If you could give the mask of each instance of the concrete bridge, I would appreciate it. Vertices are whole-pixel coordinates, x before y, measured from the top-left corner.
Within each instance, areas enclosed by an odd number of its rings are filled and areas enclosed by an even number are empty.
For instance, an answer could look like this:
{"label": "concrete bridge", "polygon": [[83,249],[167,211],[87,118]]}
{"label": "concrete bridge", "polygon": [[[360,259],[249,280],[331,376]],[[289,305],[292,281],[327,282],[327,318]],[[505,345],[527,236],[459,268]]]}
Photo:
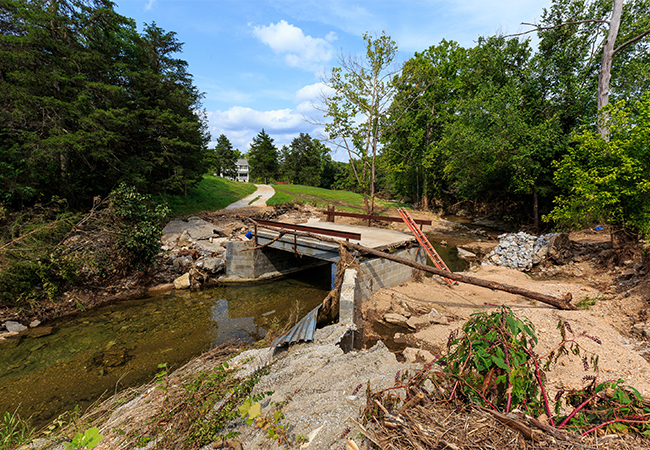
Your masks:
{"label": "concrete bridge", "polygon": [[[317,222],[296,225],[279,224],[287,228],[257,228],[254,239],[247,241],[231,241],[227,243],[226,262],[226,275],[219,280],[225,282],[235,282],[264,280],[321,265],[336,263],[340,259],[338,243],[318,239],[317,235],[324,235],[331,239],[342,241],[348,239],[352,242],[371,248],[422,263],[426,261],[425,253],[417,244],[415,238],[412,234],[394,230],[328,222]],[[382,258],[364,257],[360,262],[356,285],[355,296],[362,300],[367,298],[379,288],[397,286],[413,278],[417,270]],[[275,224],[271,222],[259,221],[260,224]],[[290,234],[293,230],[304,235]],[[269,246],[261,248],[255,248],[266,244]],[[313,236],[304,236],[305,232]],[[336,267],[331,267],[335,274]],[[281,236],[282,231],[288,233]]]}

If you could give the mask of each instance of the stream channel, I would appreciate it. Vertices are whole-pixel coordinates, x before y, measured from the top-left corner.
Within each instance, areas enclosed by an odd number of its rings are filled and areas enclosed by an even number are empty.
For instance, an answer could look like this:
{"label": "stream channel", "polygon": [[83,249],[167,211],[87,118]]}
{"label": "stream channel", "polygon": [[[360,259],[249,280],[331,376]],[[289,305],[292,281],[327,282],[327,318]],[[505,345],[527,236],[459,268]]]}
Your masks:
{"label": "stream channel", "polygon": [[129,386],[136,386],[149,382],[159,370],[158,365],[166,363],[171,370],[178,368],[194,357],[220,344],[237,339],[248,343],[261,339],[271,326],[284,326],[298,307],[301,318],[326,297],[330,287],[330,266],[326,265],[264,284],[224,286],[197,291],[174,291],[148,298],[111,304],[50,322],[16,338],[0,341],[0,415],[7,411],[12,413],[17,409],[22,418],[30,417],[33,425],[40,426],[78,405],[82,411],[105,392],[110,394]]}
{"label": "stream channel", "polygon": [[[22,418],[31,417],[32,426],[40,426],[78,405],[81,412],[105,393],[110,394],[127,387],[141,385],[151,381],[163,363],[172,371],[205,351],[229,341],[253,342],[264,337],[270,327],[283,327],[298,308],[300,318],[317,306],[330,290],[330,265],[325,265],[267,283],[223,286],[197,291],[174,291],[138,300],[126,301],[107,305],[49,322],[15,338],[0,341],[0,414],[17,410]],[[467,268],[467,262],[458,258],[456,247],[439,245],[436,237],[429,235],[431,242],[452,271],[461,271]]]}

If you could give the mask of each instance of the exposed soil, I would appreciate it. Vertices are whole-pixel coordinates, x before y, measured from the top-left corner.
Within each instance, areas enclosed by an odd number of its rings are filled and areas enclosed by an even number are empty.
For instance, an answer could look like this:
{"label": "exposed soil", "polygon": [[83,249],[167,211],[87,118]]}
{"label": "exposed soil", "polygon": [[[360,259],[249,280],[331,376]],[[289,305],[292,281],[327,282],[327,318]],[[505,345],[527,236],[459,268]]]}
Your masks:
{"label": "exposed soil", "polygon": [[[571,241],[579,243],[582,250],[575,260],[559,267],[548,262],[528,274],[509,269],[491,266],[474,266],[472,276],[547,294],[560,298],[567,293],[572,294],[574,304],[581,304],[588,309],[576,311],[561,311],[544,304],[500,291],[494,291],[466,284],[450,287],[441,279],[437,277],[410,282],[398,287],[379,291],[363,307],[365,339],[371,344],[380,339],[395,343],[394,348],[412,347],[425,349],[438,356],[444,353],[450,332],[459,328],[474,312],[490,312],[502,305],[510,307],[518,316],[530,319],[535,326],[539,340],[536,352],[542,356],[554,349],[561,340],[557,325],[560,320],[568,323],[582,349],[582,355],[599,354],[599,368],[585,371],[581,357],[568,358],[552,368],[548,376],[551,391],[582,387],[585,375],[596,375],[600,381],[622,378],[635,387],[645,396],[650,396],[650,364],[645,360],[648,356],[650,328],[646,325],[647,305],[650,300],[650,278],[640,266],[638,254],[627,261],[625,267],[604,265],[614,254],[601,246],[609,241],[608,236],[584,232],[570,235]],[[387,313],[394,313],[410,319],[416,329],[406,326],[399,328],[391,327],[389,333],[385,318]],[[593,253],[584,250],[585,246],[594,249]]]}
{"label": "exposed soil", "polygon": [[[272,401],[285,404],[283,411],[295,434],[308,435],[315,432],[310,448],[345,448],[346,440],[357,434],[357,430],[349,431],[351,420],[365,403],[364,387],[370,379],[373,389],[390,387],[405,369],[418,370],[423,364],[444,353],[450,332],[460,327],[475,311],[493,311],[501,305],[510,306],[518,316],[528,318],[534,324],[539,341],[536,353],[543,354],[553,349],[560,339],[556,326],[562,319],[574,333],[584,355],[599,354],[599,369],[586,371],[580,358],[568,358],[551,368],[548,379],[551,396],[556,390],[581,387],[584,375],[596,375],[599,381],[622,378],[646,396],[650,396],[650,365],[644,358],[650,335],[650,322],[646,312],[650,294],[650,276],[646,274],[637,248],[629,243],[611,247],[608,233],[583,232],[569,235],[563,264],[550,260],[537,267],[529,274],[492,266],[476,266],[470,270],[473,276],[561,297],[568,292],[572,294],[574,304],[585,304],[589,309],[574,311],[560,311],[522,297],[469,285],[450,287],[441,279],[423,277],[392,289],[382,289],[363,305],[363,338],[369,351],[346,353],[332,344],[341,332],[330,328],[317,331],[316,344],[295,345],[279,359],[270,375],[263,379],[255,392],[274,391]],[[239,235],[249,230],[248,218],[256,217],[294,223],[303,222],[320,215],[314,207],[251,208],[202,214],[201,218],[215,224],[228,235]],[[496,243],[487,233],[442,220],[429,213],[415,213],[413,217],[433,219],[434,223],[423,231],[439,236],[451,245],[463,245],[480,255],[488,252]],[[278,448],[274,442],[264,438],[263,431],[241,425],[237,428],[247,448]],[[255,350],[241,355],[238,362],[251,368],[268,363],[268,350]],[[100,448],[110,448],[120,437],[110,429],[108,421],[101,430],[106,436]],[[398,314],[409,321],[400,327],[386,322],[386,313]],[[133,404],[151,401],[146,397],[158,391],[151,389]],[[341,222],[363,224],[359,219],[336,218]],[[405,225],[392,222],[387,227],[405,230]],[[110,419],[120,423],[124,418],[117,413]],[[378,340],[382,340],[397,356],[390,354]],[[141,286],[154,283],[155,274]],[[646,448],[644,443],[634,448]]]}

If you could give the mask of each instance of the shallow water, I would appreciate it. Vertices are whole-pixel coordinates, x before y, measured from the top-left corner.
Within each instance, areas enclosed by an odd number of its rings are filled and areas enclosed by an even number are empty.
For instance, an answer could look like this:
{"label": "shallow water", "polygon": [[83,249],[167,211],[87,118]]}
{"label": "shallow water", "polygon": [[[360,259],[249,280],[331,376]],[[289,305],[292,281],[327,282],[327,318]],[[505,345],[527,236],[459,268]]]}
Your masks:
{"label": "shallow water", "polygon": [[262,338],[273,323],[284,325],[297,308],[301,317],[320,303],[330,288],[330,265],[264,284],[218,287],[195,292],[187,291],[172,292],[149,298],[112,304],[45,324],[52,327],[51,333],[40,337],[31,334],[0,342],[0,415],[5,411],[13,412],[18,406],[21,417],[32,416],[32,424],[42,424],[78,404],[83,409],[104,393],[148,382],[160,370],[157,365],[165,363],[172,369],[179,367],[194,357],[215,346],[236,339],[249,342]]}

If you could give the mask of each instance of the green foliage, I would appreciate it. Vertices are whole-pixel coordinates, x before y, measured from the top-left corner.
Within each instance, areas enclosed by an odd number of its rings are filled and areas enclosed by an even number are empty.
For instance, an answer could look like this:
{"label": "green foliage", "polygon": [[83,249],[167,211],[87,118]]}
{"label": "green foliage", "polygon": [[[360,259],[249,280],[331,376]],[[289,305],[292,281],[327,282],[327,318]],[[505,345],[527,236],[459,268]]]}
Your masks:
{"label": "green foliage", "polygon": [[181,191],[201,178],[203,154],[209,138],[205,128],[206,119],[201,110],[201,96],[186,70],[187,62],[172,57],[183,48],[173,33],[168,33],[153,24],[146,26],[141,34],[136,31],[135,22],[117,14],[110,0],[59,0],[46,8],[39,2],[7,0],[0,5],[0,68],[3,82],[3,100],[0,113],[4,120],[0,128],[0,197],[14,208],[57,195],[67,197],[75,206],[82,205],[96,195],[105,195],[120,181],[125,181],[145,191]]}
{"label": "green foliage", "polygon": [[64,445],[65,450],[86,449],[92,449],[96,447],[104,436],[99,433],[98,427],[94,427],[89,429],[84,432],[80,432],[75,435],[71,442],[65,442]]}
{"label": "green foliage", "polygon": [[322,175],[324,170],[327,166],[327,159],[331,160],[329,156],[329,149],[323,145],[320,141],[311,138],[308,134],[300,133],[299,137],[293,139],[289,147],[284,146],[281,151],[281,157],[280,172],[283,179],[291,183],[296,184],[312,186],[322,186]]}
{"label": "green foliage", "polygon": [[375,38],[366,32],[363,37],[366,44],[365,59],[358,59],[354,57],[341,57],[339,61],[340,67],[333,68],[327,84],[336,92],[325,100],[326,118],[327,122],[325,130],[332,142],[347,152],[351,162],[355,159],[360,160],[361,166],[358,170],[355,165],[351,164],[359,190],[363,193],[366,214],[371,214],[374,209],[376,174],[376,161],[381,145],[381,138],[386,129],[391,126],[388,110],[396,89],[394,76],[397,70],[391,67],[397,55],[398,48],[396,42],[383,32]]}
{"label": "green foliage", "polygon": [[292,444],[299,445],[310,441],[302,435],[295,436],[291,435],[289,431],[291,427],[287,424],[283,424],[282,421],[285,417],[281,409],[282,405],[277,405],[277,410],[271,414],[262,415],[262,406],[259,402],[265,395],[272,395],[272,391],[246,400],[240,405],[239,410],[241,416],[248,425],[254,425],[255,427],[265,431],[267,438],[276,441],[278,445],[285,446],[292,448]]}
{"label": "green foliage", "polygon": [[2,233],[0,252],[0,304],[12,306],[30,306],[44,299],[55,300],[62,286],[77,281],[80,269],[80,261],[75,257],[66,253],[59,245],[80,217],[68,211],[66,202],[60,199],[54,199],[49,204],[37,206],[24,212],[8,215],[6,222],[0,229]]}
{"label": "green foliage", "polygon": [[214,369],[199,372],[184,380],[181,387],[170,385],[166,366],[156,377],[156,384],[165,394],[162,413],[145,429],[138,431],[132,438],[140,448],[156,438],[158,448],[174,448],[180,450],[198,448],[219,440],[234,437],[235,433],[225,431],[228,426],[238,420],[241,415],[240,408],[244,402],[257,402],[271,393],[265,393],[258,396],[250,397],[250,393],[263,375],[268,373],[268,367],[263,368],[244,378],[237,377],[236,372],[230,368],[227,362],[223,362]]}
{"label": "green foliage", "polygon": [[644,97],[631,105],[621,102],[609,107],[610,142],[605,142],[595,130],[585,127],[574,136],[575,143],[563,159],[556,163],[557,170],[554,181],[566,192],[555,200],[556,206],[546,218],[568,227],[585,227],[597,223],[629,228],[646,235],[650,234],[650,204],[647,199],[650,192],[650,99],[646,93]]}
{"label": "green foliage", "polygon": [[[628,385],[621,379],[597,383],[595,379],[584,388],[563,393],[562,398],[565,403],[566,409],[572,411],[569,415],[557,417],[559,422],[558,428],[566,427],[579,431],[584,435],[602,429],[609,433],[622,433],[634,432],[650,439],[650,408],[636,389]],[[560,409],[560,401],[556,408]]]}
{"label": "green foliage", "polygon": [[0,450],[9,450],[20,446],[28,442],[32,437],[34,433],[34,429],[29,425],[28,420],[23,419],[18,415],[17,410],[12,413],[5,412],[0,423]]}
{"label": "green foliage", "polygon": [[265,185],[269,179],[274,178],[278,172],[278,162],[279,156],[278,151],[273,142],[273,140],[263,129],[253,140],[248,153],[248,160],[250,168],[250,177],[253,179],[262,179]]}
{"label": "green foliage", "polygon": [[167,203],[171,211],[170,215],[173,217],[186,216],[200,213],[206,211],[214,211],[222,209],[230,204],[243,198],[255,192],[256,188],[253,184],[249,183],[236,182],[219,177],[215,177],[210,175],[204,175],[202,181],[192,188],[188,189],[187,195],[169,195],[156,197],[158,201]]}
{"label": "green foliage", "polygon": [[236,178],[237,174],[237,159],[241,156],[239,151],[233,148],[231,143],[225,135],[221,134],[217,139],[216,145],[214,149],[208,151],[205,158],[208,169],[209,172],[213,172],[217,175],[232,179]]}
{"label": "green foliage", "polygon": [[522,320],[515,317],[511,310],[504,308],[492,314],[476,313],[464,324],[462,338],[450,339],[448,355],[443,360],[446,364],[445,371],[453,375],[455,379],[463,380],[461,390],[463,398],[484,405],[489,405],[508,412],[513,408],[526,406],[530,410],[540,410],[539,389],[535,367],[532,361],[532,351],[537,341],[532,323],[526,319]]}
{"label": "green foliage", "polygon": [[116,248],[120,256],[126,261],[128,265],[143,268],[151,265],[160,248],[160,238],[162,234],[161,222],[169,215],[169,208],[165,206],[152,204],[150,196],[138,193],[135,188],[123,183],[110,194],[112,213],[120,220],[121,224],[117,238]]}

